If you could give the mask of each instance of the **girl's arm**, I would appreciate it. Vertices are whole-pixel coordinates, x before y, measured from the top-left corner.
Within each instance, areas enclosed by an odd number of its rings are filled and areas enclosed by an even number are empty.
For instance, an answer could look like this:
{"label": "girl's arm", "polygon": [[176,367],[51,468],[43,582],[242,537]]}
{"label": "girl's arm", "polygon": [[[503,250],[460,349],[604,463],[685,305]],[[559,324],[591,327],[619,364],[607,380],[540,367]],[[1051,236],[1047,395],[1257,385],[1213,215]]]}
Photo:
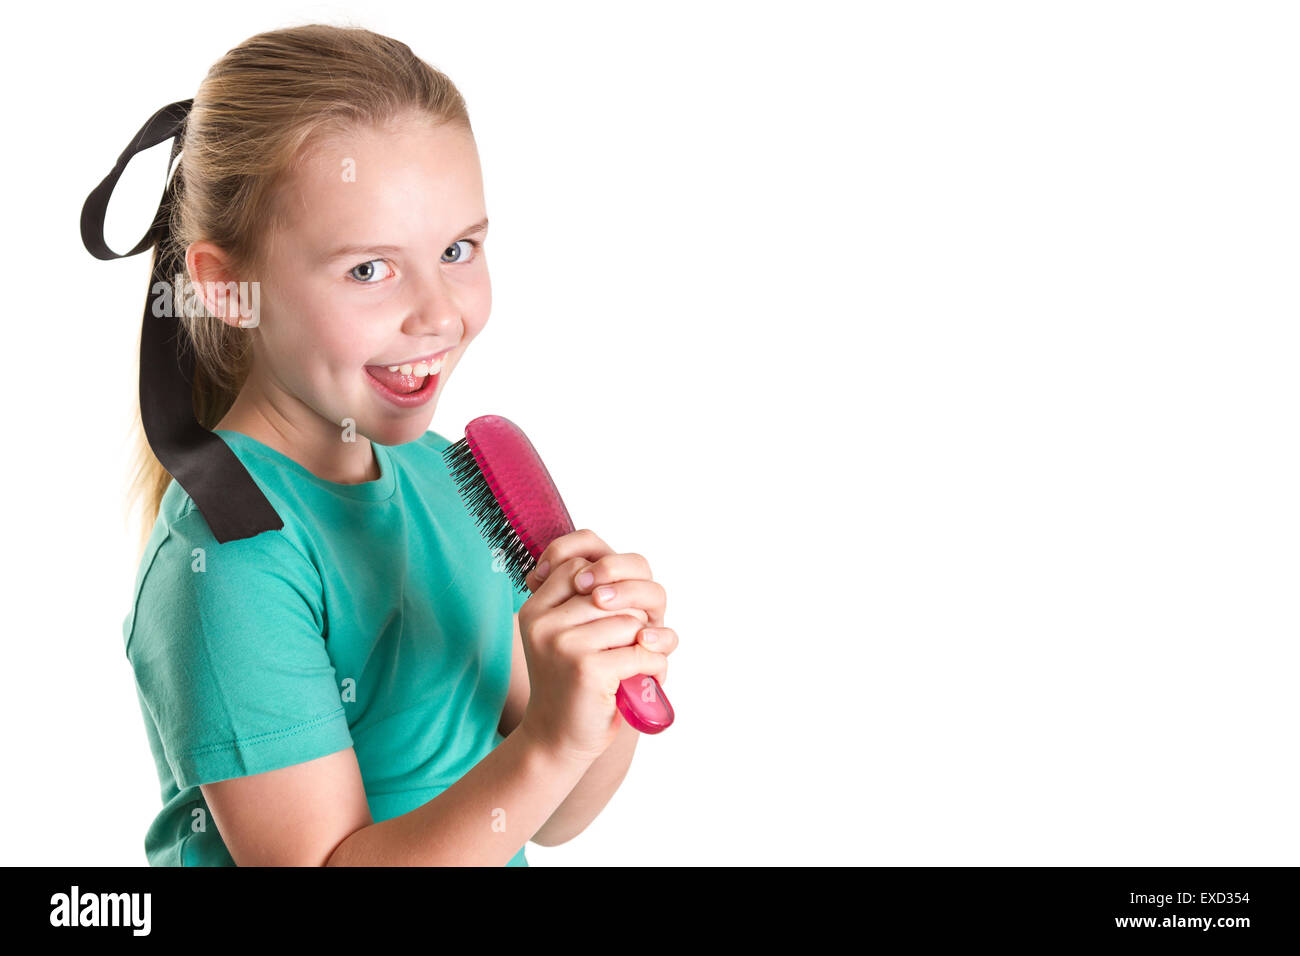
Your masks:
{"label": "girl's arm", "polygon": [[[591,765],[572,791],[533,836],[532,841],[543,846],[559,845],[575,837],[589,825],[608,803],[626,775],[640,734],[624,721],[620,714],[621,729],[614,741]],[[498,730],[506,737],[521,722],[531,691],[517,612],[514,617],[513,657],[509,689]]]}
{"label": "girl's arm", "polygon": [[350,747],[324,757],[269,772],[200,785],[222,839],[238,865],[344,865],[501,866],[506,865],[553,813],[586,772],[592,762],[557,756],[518,727],[456,783],[427,803],[405,814],[375,824],[371,818],[355,753]]}
{"label": "girl's arm", "polygon": [[590,766],[570,793],[531,839],[542,846],[555,846],[574,838],[584,830],[604,808],[625,777],[641,734],[623,719],[620,713],[617,718],[621,725],[615,740]]}

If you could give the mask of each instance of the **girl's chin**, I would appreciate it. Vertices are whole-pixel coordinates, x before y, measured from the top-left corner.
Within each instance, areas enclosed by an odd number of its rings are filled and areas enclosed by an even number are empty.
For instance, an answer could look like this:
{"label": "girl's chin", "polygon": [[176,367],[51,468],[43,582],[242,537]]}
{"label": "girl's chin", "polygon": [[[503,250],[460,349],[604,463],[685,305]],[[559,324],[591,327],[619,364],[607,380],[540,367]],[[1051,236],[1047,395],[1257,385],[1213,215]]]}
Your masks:
{"label": "girl's chin", "polygon": [[[385,445],[400,445],[419,439],[430,428],[436,403],[431,402],[419,408],[395,415],[385,414],[372,419],[368,424],[372,427],[364,431],[372,440]],[[358,423],[358,432],[363,431]]]}
{"label": "girl's chin", "polygon": [[[371,427],[365,430],[365,434],[378,443],[386,445],[404,444],[418,439],[430,428],[433,412],[433,404],[421,408],[418,412],[411,412],[397,419],[386,416],[370,423]],[[358,423],[358,432],[363,431]]]}

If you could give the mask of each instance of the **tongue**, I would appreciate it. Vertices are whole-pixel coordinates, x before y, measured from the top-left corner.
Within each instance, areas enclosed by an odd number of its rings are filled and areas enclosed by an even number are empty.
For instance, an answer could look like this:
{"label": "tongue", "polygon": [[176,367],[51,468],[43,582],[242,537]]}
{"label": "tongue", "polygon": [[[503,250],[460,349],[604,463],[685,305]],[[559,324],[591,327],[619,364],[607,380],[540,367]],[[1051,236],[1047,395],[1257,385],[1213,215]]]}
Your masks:
{"label": "tongue", "polygon": [[399,372],[391,372],[386,367],[366,366],[367,372],[392,391],[400,393],[409,393],[417,390],[424,381],[424,377],[417,377],[413,374],[404,375]]}

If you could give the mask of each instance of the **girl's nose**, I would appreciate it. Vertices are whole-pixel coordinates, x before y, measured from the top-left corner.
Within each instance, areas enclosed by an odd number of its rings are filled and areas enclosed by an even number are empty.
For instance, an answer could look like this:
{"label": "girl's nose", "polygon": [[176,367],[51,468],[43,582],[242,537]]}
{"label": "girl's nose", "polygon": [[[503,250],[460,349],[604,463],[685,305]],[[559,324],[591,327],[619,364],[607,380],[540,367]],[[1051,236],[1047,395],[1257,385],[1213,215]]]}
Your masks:
{"label": "girl's nose", "polygon": [[408,310],[407,327],[410,332],[431,335],[451,341],[459,340],[461,329],[461,309],[451,288],[440,275],[435,274],[416,284]]}

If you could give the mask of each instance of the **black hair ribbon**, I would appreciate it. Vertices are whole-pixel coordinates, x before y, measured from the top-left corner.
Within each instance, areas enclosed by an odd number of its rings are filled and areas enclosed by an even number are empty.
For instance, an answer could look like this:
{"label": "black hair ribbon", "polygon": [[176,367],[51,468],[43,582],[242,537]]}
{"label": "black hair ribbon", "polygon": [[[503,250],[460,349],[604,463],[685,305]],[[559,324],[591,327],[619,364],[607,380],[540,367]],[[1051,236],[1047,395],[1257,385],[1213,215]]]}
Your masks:
{"label": "black hair ribbon", "polygon": [[[225,442],[196,421],[193,403],[194,354],[183,343],[184,331],[175,314],[180,304],[171,298],[169,265],[164,254],[176,177],[168,178],[153,224],[132,250],[119,254],[108,248],[103,233],[106,211],[113,189],[132,156],[172,138],[168,170],[180,151],[184,127],[193,99],[171,103],[154,114],[132,139],[107,176],[88,196],[81,212],[81,237],[89,253],[102,260],[132,256],[157,246],[144,311],[140,345],[139,403],[146,437],[159,462],[193,500],[220,544],[284,527],[283,522],[249,472]],[[170,299],[170,308],[158,300],[163,297]]]}

